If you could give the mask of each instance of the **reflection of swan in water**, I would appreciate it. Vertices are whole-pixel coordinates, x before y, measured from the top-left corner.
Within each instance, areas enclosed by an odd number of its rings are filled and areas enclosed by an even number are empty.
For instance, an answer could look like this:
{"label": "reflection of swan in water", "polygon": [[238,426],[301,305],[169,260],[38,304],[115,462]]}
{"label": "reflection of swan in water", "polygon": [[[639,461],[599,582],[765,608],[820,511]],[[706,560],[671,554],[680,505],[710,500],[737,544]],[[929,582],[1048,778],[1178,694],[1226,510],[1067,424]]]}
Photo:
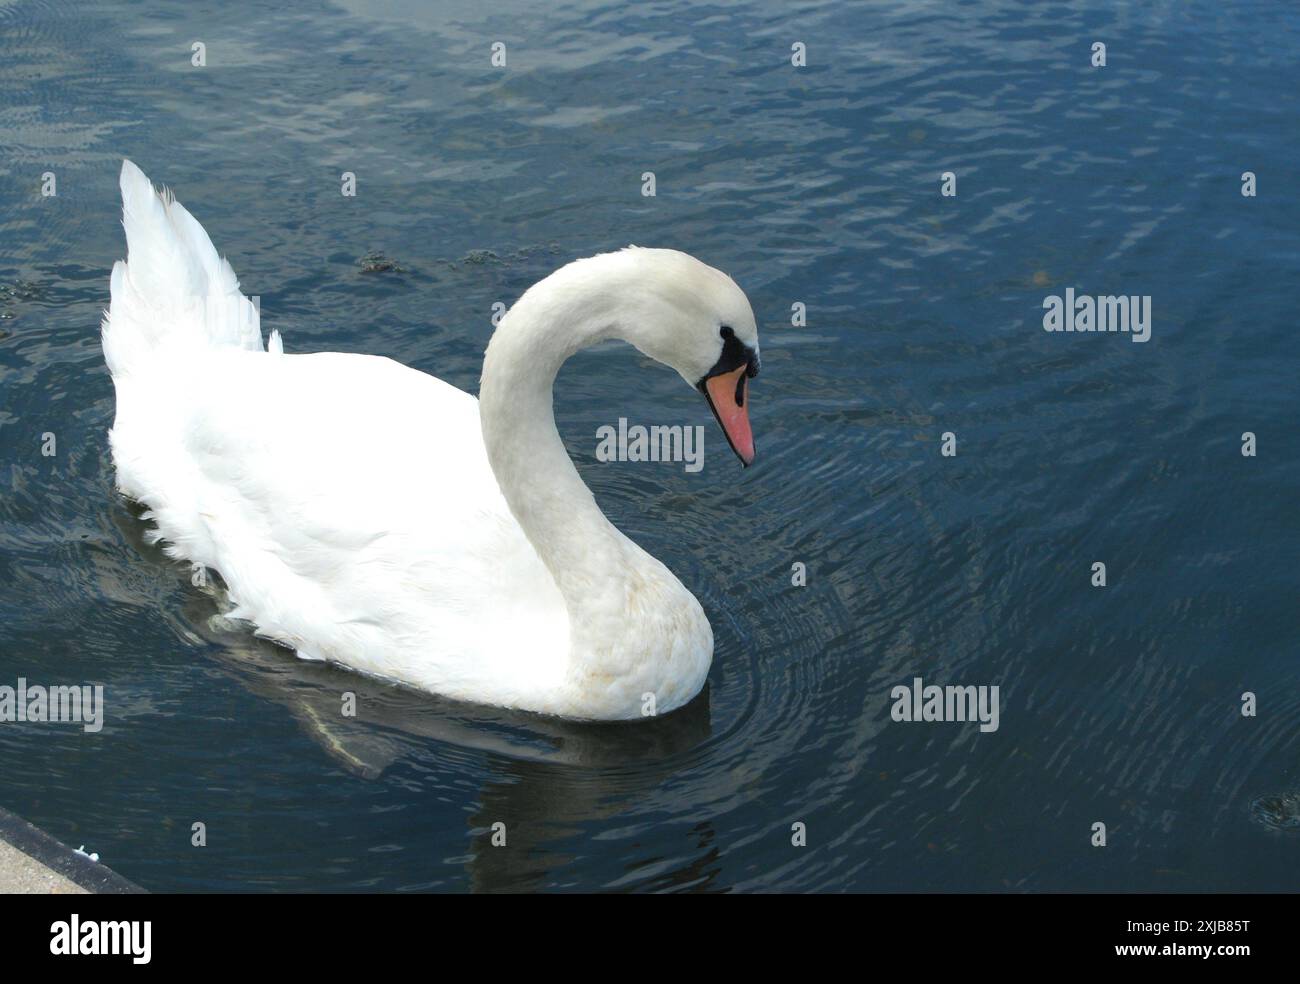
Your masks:
{"label": "reflection of swan in water", "polygon": [[[645,791],[662,786],[672,769],[645,767],[623,779],[609,778],[594,783],[591,772],[535,761],[515,761],[505,765],[506,778],[483,785],[480,805],[469,821],[475,833],[473,860],[468,866],[474,891],[527,891],[573,887],[572,877],[566,873],[575,857],[565,852],[565,844],[575,844],[584,855],[590,855],[590,820],[608,820],[600,827],[621,826],[625,839],[622,874],[600,887],[615,890],[661,891],[677,889],[706,890],[721,871],[721,852],[711,820],[699,819],[675,842],[680,845],[672,856],[638,849],[634,832],[637,826],[648,831],[654,824],[647,817]],[[493,823],[505,822],[509,850],[490,847]],[[618,817],[635,798],[640,808],[638,817]],[[684,812],[682,803],[674,803],[678,815]]]}
{"label": "reflection of swan in water", "polygon": [[[639,724],[577,722],[445,700],[322,664],[299,660],[283,648],[249,635],[242,626],[236,631],[223,631],[219,618],[203,618],[211,603],[198,596],[186,606],[187,630],[210,644],[223,670],[259,696],[286,707],[309,735],[346,770],[366,778],[377,778],[395,761],[414,750],[416,739],[430,739],[515,760],[556,763],[595,768],[660,760],[706,739],[709,729],[707,689],[699,698],[677,712]],[[343,694],[355,694],[355,717],[343,714]]]}
{"label": "reflection of swan in water", "polygon": [[[475,835],[469,868],[475,889],[524,889],[565,864],[546,845],[590,820],[619,815],[633,795],[658,787],[690,759],[685,753],[709,740],[711,725],[707,686],[697,699],[671,714],[643,722],[577,722],[448,701],[323,664],[303,661],[282,648],[239,631],[224,631],[222,617],[214,614],[214,587],[205,591],[189,586],[189,573],[144,539],[148,529],[138,520],[139,506],[113,510],[114,525],[139,554],[187,585],[181,613],[159,602],[176,634],[206,648],[224,673],[251,692],[288,710],[306,733],[340,766],[356,776],[374,780],[402,758],[434,756],[454,769],[457,751],[479,751],[495,758],[486,771],[506,778],[485,783],[469,824]],[[716,867],[711,826],[703,822],[693,832],[695,847],[681,865],[661,876],[673,883],[705,884]],[[491,847],[491,825],[506,822],[509,851]],[[356,717],[342,715],[343,693],[356,694]]]}

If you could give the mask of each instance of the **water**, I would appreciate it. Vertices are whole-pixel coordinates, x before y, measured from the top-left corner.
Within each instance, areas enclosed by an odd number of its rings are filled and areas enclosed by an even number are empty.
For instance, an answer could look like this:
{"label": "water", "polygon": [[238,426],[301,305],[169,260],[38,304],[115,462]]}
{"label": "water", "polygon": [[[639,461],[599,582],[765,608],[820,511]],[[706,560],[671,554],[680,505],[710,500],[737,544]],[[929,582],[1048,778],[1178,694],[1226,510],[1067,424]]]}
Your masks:
{"label": "water", "polygon": [[[1295,609],[1297,570],[1294,289],[1300,261],[1300,215],[1293,189],[1299,16],[1290,4],[1090,3],[680,4],[463,5],[352,2],[302,13],[263,3],[74,5],[57,0],[0,7],[0,488],[0,682],[104,683],[109,713],[99,736],[60,725],[0,724],[0,802],[151,889],[1078,890],[1294,889],[1300,690]],[[763,334],[764,370],[752,393],[759,466],[741,471],[696,395],[621,346],[583,353],[562,372],[556,401],[561,431],[609,517],[674,569],[711,614],[718,651],[704,698],[652,724],[588,727],[450,705],[319,666],[210,623],[217,606],[145,540],[136,509],[116,496],[105,437],[114,406],[96,335],[111,263],[123,253],[115,178],[123,155],[172,187],[203,223],[290,349],[383,353],[474,391],[492,310],[568,259],[632,242],[683,248],[730,272],[750,294]],[[595,461],[595,429],[618,419],[706,424],[706,468]],[[1065,290],[1152,296],[1152,340],[1043,332],[1042,299]],[[913,680],[1001,687],[1001,727],[892,722],[890,689]],[[357,260],[377,250],[403,269],[364,273]],[[359,717],[339,718],[342,690],[359,693]],[[1091,41],[1108,43],[1107,67],[1089,66]],[[944,170],[958,174],[957,199],[938,194]],[[357,174],[357,198],[339,195],[340,172]],[[507,70],[488,64],[495,40],[507,43]],[[789,65],[792,42],[807,43],[808,68]],[[1258,174],[1258,198],[1239,194],[1244,170]],[[1090,586],[1092,562],[1107,563],[1108,587]],[[642,171],[656,172],[657,197],[640,196]],[[489,828],[505,822],[509,847],[491,847]],[[57,197],[39,196],[43,171],[57,175]],[[207,824],[208,847],[191,847],[193,822]],[[1258,456],[1241,456],[1242,432],[1257,434]],[[1089,846],[1096,821],[1107,824],[1108,847]],[[808,325],[790,326],[792,303],[807,304]],[[1240,714],[1243,691],[1257,694],[1258,716]],[[207,67],[190,65],[193,41],[206,43]],[[807,847],[791,846],[792,823],[807,824]],[[957,457],[940,455],[943,432],[957,435]],[[791,586],[793,563],[807,564],[808,586]]]}

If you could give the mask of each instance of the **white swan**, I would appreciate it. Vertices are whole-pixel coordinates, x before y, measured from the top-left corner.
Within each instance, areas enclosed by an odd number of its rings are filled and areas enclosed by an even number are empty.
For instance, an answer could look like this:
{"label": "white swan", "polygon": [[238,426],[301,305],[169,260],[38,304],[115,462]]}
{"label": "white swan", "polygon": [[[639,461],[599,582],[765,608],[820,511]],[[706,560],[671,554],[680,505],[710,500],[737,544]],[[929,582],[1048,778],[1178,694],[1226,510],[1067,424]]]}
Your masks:
{"label": "white swan", "polygon": [[121,492],[146,504],[170,555],[220,572],[235,607],[231,615],[252,622],[257,633],[293,648],[304,658],[328,661],[457,699],[585,719],[633,718],[679,707],[701,690],[712,658],[713,633],[698,601],[665,566],[624,536],[605,518],[565,452],[552,413],[552,384],[562,363],[582,347],[621,337],[704,392],[734,451],[747,465],[755,455],[745,396],[760,359],[755,321],[747,298],[729,277],[680,251],[631,248],[570,263],[529,289],[501,320],[486,351],[479,399],[387,358],[353,354],[284,354],[277,332],[264,350],[257,313],[198,222],[166,192],[158,194],[142,171],[126,160],[120,176],[128,257],[114,266],[102,345],[116,390],[116,417],[109,436]]}

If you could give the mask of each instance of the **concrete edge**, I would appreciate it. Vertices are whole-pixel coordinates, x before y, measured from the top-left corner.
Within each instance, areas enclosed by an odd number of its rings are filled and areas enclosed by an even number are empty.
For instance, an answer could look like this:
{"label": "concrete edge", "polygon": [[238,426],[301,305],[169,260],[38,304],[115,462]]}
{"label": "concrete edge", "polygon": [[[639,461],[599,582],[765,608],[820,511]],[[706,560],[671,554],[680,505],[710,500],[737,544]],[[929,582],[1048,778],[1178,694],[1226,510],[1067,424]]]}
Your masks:
{"label": "concrete edge", "polygon": [[92,861],[20,817],[0,807],[0,839],[50,871],[92,894],[142,894],[146,891],[99,862]]}

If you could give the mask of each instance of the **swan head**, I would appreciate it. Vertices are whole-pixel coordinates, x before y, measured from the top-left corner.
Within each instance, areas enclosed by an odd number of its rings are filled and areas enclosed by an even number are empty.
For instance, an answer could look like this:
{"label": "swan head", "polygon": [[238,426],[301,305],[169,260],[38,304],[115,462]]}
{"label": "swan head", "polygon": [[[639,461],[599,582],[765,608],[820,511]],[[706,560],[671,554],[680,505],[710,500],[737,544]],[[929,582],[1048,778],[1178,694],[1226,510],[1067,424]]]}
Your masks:
{"label": "swan head", "polygon": [[616,255],[629,258],[636,271],[629,288],[623,286],[618,334],[646,355],[676,370],[688,384],[702,393],[737,456],[746,468],[755,458],[754,440],[748,414],[748,382],[759,373],[760,363],[758,333],[752,309],[745,294],[728,275],[688,255],[674,250],[631,247]]}

